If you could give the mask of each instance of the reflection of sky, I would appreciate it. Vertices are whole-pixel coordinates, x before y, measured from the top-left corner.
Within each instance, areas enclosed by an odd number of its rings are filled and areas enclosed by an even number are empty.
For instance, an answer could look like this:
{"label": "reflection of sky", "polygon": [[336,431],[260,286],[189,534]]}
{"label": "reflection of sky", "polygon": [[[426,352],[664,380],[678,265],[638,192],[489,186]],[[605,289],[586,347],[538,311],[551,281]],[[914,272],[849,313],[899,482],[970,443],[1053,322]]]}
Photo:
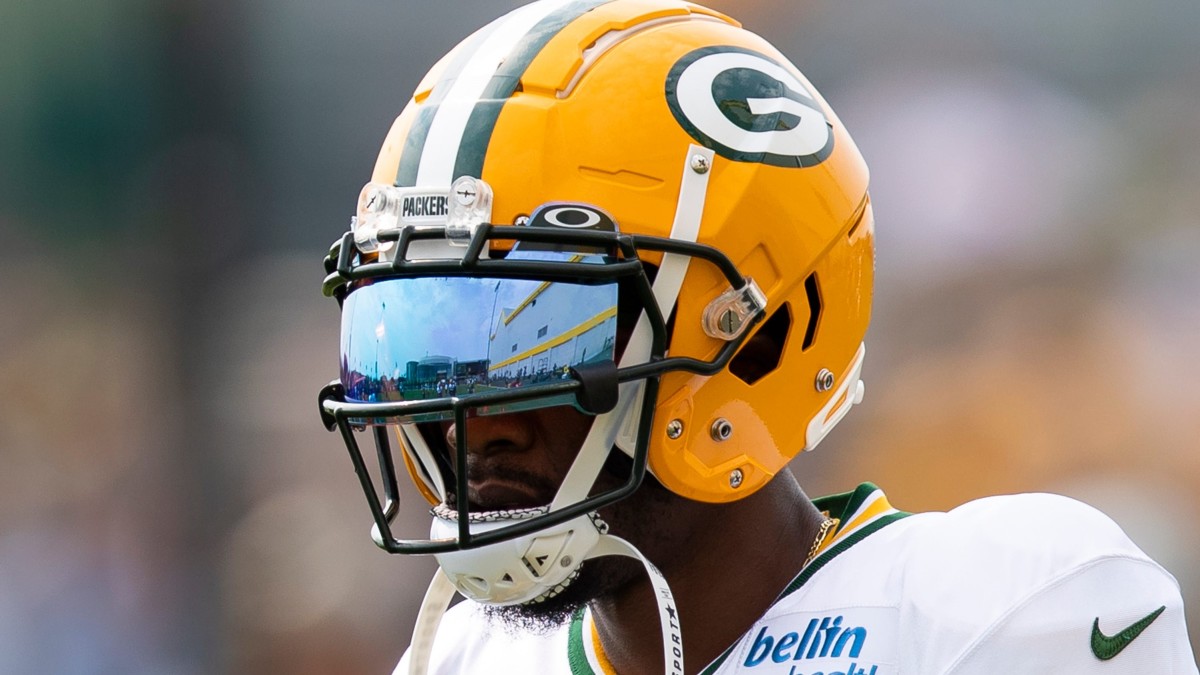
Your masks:
{"label": "reflection of sky", "polygon": [[[462,278],[385,279],[355,290],[346,298],[342,316],[342,352],[351,370],[371,376],[404,374],[407,363],[431,356],[444,356],[459,361],[473,361],[489,358],[488,345],[491,329],[507,309],[514,309],[543,283],[533,280]],[[547,251],[513,252],[509,257],[530,260],[564,260],[565,254]],[[601,262],[600,256],[588,256],[584,262]],[[595,297],[612,299],[610,295],[599,293]]]}
{"label": "reflection of sky", "polygon": [[347,297],[343,314],[343,352],[348,358],[351,369],[366,374],[384,373],[402,374],[408,361],[418,361],[429,356],[447,356],[459,361],[487,359],[489,330],[494,316],[498,317],[504,308],[513,308],[538,287],[538,281],[463,278],[388,279],[357,290]]}

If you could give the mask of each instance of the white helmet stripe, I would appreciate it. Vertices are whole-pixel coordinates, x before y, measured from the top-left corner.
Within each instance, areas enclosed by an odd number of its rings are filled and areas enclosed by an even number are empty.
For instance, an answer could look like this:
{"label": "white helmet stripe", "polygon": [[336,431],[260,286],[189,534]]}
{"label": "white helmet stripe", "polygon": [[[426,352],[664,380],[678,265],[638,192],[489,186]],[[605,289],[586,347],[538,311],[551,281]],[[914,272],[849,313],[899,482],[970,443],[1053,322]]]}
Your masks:
{"label": "white helmet stripe", "polygon": [[496,21],[470,46],[469,59],[456,71],[447,73],[435,87],[436,100],[431,100],[419,116],[410,138],[423,140],[414,177],[411,164],[416,148],[406,147],[396,184],[403,186],[447,186],[461,175],[479,176],[483,156],[502,103],[514,91],[520,76],[542,47],[567,24],[607,0],[542,0],[516,10]]}
{"label": "white helmet stripe", "polygon": [[441,102],[450,88],[449,83],[454,82],[480,46],[503,20],[503,16],[481,28],[462,42],[454,51],[452,59],[442,72],[438,81],[434,86],[429,96],[423,103],[417,118],[414,122],[406,139],[395,181],[395,185],[403,187],[412,187],[416,185],[417,168],[425,145],[430,125]]}

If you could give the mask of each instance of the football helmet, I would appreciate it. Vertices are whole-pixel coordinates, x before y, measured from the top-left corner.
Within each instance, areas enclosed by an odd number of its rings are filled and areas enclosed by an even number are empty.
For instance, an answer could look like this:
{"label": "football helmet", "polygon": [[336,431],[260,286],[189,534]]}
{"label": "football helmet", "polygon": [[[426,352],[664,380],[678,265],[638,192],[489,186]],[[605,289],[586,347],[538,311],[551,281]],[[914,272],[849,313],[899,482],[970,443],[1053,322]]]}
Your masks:
{"label": "football helmet", "polygon": [[[388,132],[349,229],[327,256],[324,290],[342,305],[341,376],[319,394],[322,420],[344,437],[373,514],[375,542],[391,552],[433,554],[459,591],[477,600],[502,604],[535,601],[558,592],[598,550],[614,551],[597,510],[634,492],[647,470],[670,491],[690,499],[721,503],[741,499],[761,488],[799,452],[812,449],[863,395],[860,374],[872,297],[874,236],[866,165],[842,123],[800,71],[769,43],[720,13],[680,0],[543,0],[518,9],[475,32],[434,65]],[[565,404],[593,416],[592,429],[553,501],[539,508],[474,513],[466,498],[466,432],[451,449],[432,441],[427,422],[450,421],[463,430],[468,418]],[[390,530],[399,503],[398,468],[401,464],[432,507],[433,525],[429,538],[401,539]],[[595,479],[612,451],[629,455],[630,475],[617,489],[594,491]],[[358,437],[373,436],[377,451],[370,467]]]}

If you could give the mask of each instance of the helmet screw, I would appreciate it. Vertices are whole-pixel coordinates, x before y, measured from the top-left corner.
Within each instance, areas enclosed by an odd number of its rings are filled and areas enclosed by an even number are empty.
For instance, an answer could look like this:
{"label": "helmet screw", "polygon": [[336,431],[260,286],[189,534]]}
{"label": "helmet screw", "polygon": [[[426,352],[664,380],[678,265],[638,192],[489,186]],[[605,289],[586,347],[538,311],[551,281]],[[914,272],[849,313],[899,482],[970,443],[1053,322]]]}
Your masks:
{"label": "helmet screw", "polygon": [[514,220],[514,226],[524,226],[528,224],[529,220],[529,215],[518,215]]}
{"label": "helmet screw", "polygon": [[451,187],[458,204],[465,206],[473,205],[478,197],[478,191],[472,179],[464,180],[455,181],[456,185]]}
{"label": "helmet screw", "polygon": [[708,158],[702,155],[696,154],[691,157],[690,164],[691,168],[697,173],[702,174],[707,173],[710,168],[710,164]]}
{"label": "helmet screw", "polygon": [[744,481],[744,475],[741,469],[734,469],[729,475],[729,483],[730,487],[735,489],[740,487]]}
{"label": "helmet screw", "polygon": [[666,434],[671,440],[678,439],[683,434],[684,426],[682,421],[678,419],[674,419],[669,422],[666,427]]}
{"label": "helmet screw", "polygon": [[832,372],[827,369],[821,369],[816,377],[815,383],[815,387],[818,392],[826,392],[833,388],[835,382],[835,378]]}
{"label": "helmet screw", "polygon": [[564,567],[568,567],[572,564],[573,560],[571,556],[565,556],[560,559],[560,566]]}
{"label": "helmet screw", "polygon": [[721,315],[718,322],[721,330],[729,334],[734,334],[741,325],[741,319],[733,310],[728,310]]}
{"label": "helmet screw", "polygon": [[715,441],[721,442],[727,440],[732,436],[733,430],[732,424],[727,420],[723,418],[718,418],[713,423],[710,430],[711,436]]}

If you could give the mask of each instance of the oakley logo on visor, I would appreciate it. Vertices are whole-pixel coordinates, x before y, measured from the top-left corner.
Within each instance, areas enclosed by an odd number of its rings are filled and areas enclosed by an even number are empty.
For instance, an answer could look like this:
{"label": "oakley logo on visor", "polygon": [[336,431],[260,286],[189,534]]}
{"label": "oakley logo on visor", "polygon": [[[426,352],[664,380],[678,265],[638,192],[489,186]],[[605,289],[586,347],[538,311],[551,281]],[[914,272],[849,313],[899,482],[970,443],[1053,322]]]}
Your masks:
{"label": "oakley logo on visor", "polygon": [[[619,228],[614,219],[601,209],[591,205],[579,203],[551,202],[538,207],[529,218],[527,226],[562,228],[576,230],[589,230],[605,232],[618,232]],[[522,242],[521,246],[523,251],[565,251],[564,246],[558,244],[534,242]],[[575,246],[576,250],[599,254],[599,249]]]}
{"label": "oakley logo on visor", "polygon": [[542,227],[559,227],[573,229],[590,229],[599,231],[614,232],[619,231],[613,218],[599,208],[587,204],[575,203],[551,202],[538,207],[530,217],[527,225]]}
{"label": "oakley logo on visor", "polygon": [[678,123],[699,143],[728,159],[787,167],[809,167],[824,161],[832,152],[834,142],[831,126],[814,95],[791,69],[766,56],[736,46],[701,48],[683,57],[671,69],[666,84],[668,104]]}

